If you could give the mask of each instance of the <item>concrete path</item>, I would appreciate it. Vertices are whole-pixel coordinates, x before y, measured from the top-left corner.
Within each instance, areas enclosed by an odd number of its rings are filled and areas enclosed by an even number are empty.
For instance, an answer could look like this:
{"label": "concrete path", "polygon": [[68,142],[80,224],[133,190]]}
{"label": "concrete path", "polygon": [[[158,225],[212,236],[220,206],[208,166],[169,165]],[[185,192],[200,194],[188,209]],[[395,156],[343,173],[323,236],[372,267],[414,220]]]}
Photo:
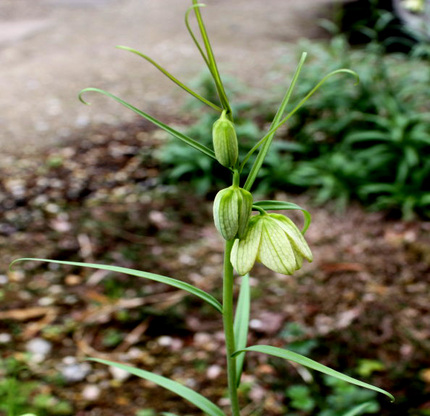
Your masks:
{"label": "concrete path", "polygon": [[[134,119],[133,114],[106,97],[86,96],[94,104],[88,108],[77,101],[79,89],[92,86],[109,90],[148,112],[178,114],[178,107],[186,94],[176,87],[149,64],[132,54],[116,49],[115,45],[127,45],[148,54],[186,83],[193,79],[204,68],[201,59],[193,45],[184,26],[184,14],[192,0],[0,0],[0,149],[4,154],[30,152],[36,147],[49,145],[60,141],[78,129],[95,123],[114,123]],[[281,64],[281,58],[286,56],[291,58],[282,60],[287,77],[296,63],[295,43],[298,38],[318,36],[317,18],[330,0],[207,0],[203,13],[222,72],[239,77],[257,94],[267,86],[274,87],[269,72]]]}

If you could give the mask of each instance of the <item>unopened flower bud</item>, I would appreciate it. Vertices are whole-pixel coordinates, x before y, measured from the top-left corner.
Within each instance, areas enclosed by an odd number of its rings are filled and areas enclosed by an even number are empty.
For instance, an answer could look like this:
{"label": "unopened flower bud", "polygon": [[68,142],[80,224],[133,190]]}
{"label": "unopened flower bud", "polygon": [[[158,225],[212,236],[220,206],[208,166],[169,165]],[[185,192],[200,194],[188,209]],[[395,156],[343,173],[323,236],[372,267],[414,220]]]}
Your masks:
{"label": "unopened flower bud", "polygon": [[236,164],[238,157],[238,144],[235,129],[233,124],[226,116],[226,111],[224,110],[220,118],[214,123],[212,132],[213,136],[213,143],[215,155],[220,164],[226,167],[232,167]]}
{"label": "unopened flower bud", "polygon": [[230,259],[233,266],[240,275],[244,275],[250,271],[256,261],[260,262],[270,269],[279,273],[289,275],[302,267],[303,257],[312,263],[313,257],[308,245],[301,233],[296,226],[289,218],[279,214],[264,214],[255,216],[250,219],[246,234],[242,239],[237,239],[234,244]]}
{"label": "unopened flower bud", "polygon": [[251,193],[235,185],[220,191],[215,198],[213,210],[215,226],[225,240],[231,240],[237,237],[241,238],[245,235],[251,214],[253,200]]}

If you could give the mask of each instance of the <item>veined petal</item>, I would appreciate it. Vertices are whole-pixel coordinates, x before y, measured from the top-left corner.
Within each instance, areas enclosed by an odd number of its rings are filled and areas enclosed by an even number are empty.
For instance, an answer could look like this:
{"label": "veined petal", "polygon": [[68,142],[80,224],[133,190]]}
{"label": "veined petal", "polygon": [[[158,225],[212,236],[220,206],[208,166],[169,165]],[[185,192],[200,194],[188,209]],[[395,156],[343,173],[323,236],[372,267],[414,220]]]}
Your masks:
{"label": "veined petal", "polygon": [[305,239],[297,227],[291,219],[283,215],[279,214],[270,214],[270,217],[277,221],[279,225],[285,232],[289,238],[291,243],[298,254],[305,258],[310,262],[314,259],[311,251]]}
{"label": "veined petal", "polygon": [[249,222],[248,229],[243,239],[236,239],[232,249],[230,260],[234,268],[240,275],[244,275],[250,271],[255,263],[260,244],[262,224],[260,220],[260,214],[251,218]]}
{"label": "veined petal", "polygon": [[298,270],[302,268],[303,264],[303,257],[299,254],[296,252],[295,251],[296,268],[296,270]]}
{"label": "veined petal", "polygon": [[246,233],[251,215],[252,210],[253,198],[251,193],[239,187],[238,193],[239,197],[239,216],[238,237],[239,239],[244,237]]}
{"label": "veined petal", "polygon": [[262,228],[260,248],[258,254],[260,260],[265,266],[274,271],[284,274],[292,274],[297,268],[296,258],[294,250],[287,235],[281,227],[279,227],[278,222],[269,216],[267,216],[262,219]]}

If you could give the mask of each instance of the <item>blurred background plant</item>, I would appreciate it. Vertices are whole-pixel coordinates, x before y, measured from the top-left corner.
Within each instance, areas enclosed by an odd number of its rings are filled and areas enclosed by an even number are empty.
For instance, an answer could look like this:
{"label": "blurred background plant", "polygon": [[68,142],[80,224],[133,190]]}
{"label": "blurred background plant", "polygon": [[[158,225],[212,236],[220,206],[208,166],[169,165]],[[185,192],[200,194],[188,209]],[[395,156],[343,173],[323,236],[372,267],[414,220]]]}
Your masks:
{"label": "blurred background plant", "polygon": [[28,416],[33,416],[33,412],[39,416],[52,416],[69,415],[73,414],[73,409],[69,402],[59,399],[49,392],[49,389],[44,392],[39,382],[32,379],[31,374],[21,362],[14,358],[0,360],[0,372],[1,376],[0,385],[0,412],[7,416],[17,416],[30,413]]}
{"label": "blurred background plant", "polygon": [[374,414],[378,412],[380,408],[375,396],[372,392],[365,392],[353,386],[349,386],[345,383],[338,380],[334,381],[324,376],[322,390],[316,392],[310,385],[304,384],[297,384],[287,388],[286,395],[289,400],[289,409],[301,413],[296,413],[288,412],[292,416],[304,415],[315,416],[344,416],[351,409],[362,404],[367,404],[362,410],[354,415]]}

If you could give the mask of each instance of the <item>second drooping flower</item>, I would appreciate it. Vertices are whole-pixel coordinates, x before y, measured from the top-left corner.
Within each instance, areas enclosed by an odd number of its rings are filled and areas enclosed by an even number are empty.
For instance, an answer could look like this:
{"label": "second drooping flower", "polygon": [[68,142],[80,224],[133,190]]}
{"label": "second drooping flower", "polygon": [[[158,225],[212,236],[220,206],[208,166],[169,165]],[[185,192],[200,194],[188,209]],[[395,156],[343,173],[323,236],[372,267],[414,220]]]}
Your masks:
{"label": "second drooping flower", "polygon": [[240,275],[244,275],[250,271],[257,260],[273,271],[284,274],[290,275],[302,267],[303,257],[312,263],[313,257],[306,240],[291,219],[283,215],[271,213],[271,214],[264,213],[250,218],[247,231],[245,235],[242,239],[236,239],[232,251],[230,260],[233,266]]}

